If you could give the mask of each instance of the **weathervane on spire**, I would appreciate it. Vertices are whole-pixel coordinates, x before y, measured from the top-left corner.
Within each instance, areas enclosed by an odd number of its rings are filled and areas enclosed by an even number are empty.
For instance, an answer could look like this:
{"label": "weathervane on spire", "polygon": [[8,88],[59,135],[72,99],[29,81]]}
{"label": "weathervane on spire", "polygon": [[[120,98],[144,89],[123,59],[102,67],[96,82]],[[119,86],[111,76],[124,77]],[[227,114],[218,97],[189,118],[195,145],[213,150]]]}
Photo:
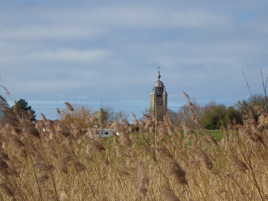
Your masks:
{"label": "weathervane on spire", "polygon": [[161,76],[160,70],[160,66],[157,67],[158,71],[158,80],[160,80]]}

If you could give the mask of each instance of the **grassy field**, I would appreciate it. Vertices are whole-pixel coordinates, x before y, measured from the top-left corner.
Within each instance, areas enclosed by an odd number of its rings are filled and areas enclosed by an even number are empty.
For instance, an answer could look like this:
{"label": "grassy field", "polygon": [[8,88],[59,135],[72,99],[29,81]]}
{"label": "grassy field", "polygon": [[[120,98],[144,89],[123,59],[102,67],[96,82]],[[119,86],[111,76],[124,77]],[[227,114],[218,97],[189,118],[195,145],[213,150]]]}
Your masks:
{"label": "grassy field", "polygon": [[[178,124],[174,124],[167,118],[164,122],[157,124],[151,119],[136,120],[133,124],[123,121],[100,124],[96,118],[87,111],[71,111],[63,115],[60,121],[52,121],[44,119],[35,124],[25,120],[20,120],[12,125],[8,124],[0,128],[0,201],[118,201],[229,201],[261,201],[268,200],[268,128],[265,122],[253,123],[249,121],[242,126],[238,126],[228,129],[214,131],[186,128]],[[121,135],[108,138],[100,138],[96,136],[94,130],[96,126],[100,127],[113,128]]]}

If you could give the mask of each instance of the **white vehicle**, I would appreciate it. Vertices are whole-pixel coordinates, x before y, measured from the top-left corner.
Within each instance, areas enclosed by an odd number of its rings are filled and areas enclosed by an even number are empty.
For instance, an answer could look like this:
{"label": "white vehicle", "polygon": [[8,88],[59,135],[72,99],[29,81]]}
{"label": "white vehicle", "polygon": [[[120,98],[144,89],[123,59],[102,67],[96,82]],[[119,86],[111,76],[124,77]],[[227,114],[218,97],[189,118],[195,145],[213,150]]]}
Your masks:
{"label": "white vehicle", "polygon": [[114,136],[120,136],[120,133],[114,129],[104,129],[97,128],[93,129],[87,129],[87,131],[86,136],[92,139],[95,139],[100,137],[102,138],[106,138]]}
{"label": "white vehicle", "polygon": [[104,138],[113,136],[118,135],[116,131],[113,129],[97,129],[97,132],[96,132],[99,137],[104,137]]}

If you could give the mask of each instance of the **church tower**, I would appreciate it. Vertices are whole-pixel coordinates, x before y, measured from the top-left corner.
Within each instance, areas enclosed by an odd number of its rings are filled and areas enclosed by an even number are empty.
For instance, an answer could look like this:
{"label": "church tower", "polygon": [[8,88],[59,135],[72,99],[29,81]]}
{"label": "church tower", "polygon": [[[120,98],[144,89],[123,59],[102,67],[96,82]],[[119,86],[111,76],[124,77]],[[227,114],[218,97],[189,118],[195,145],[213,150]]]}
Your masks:
{"label": "church tower", "polygon": [[162,121],[167,111],[167,100],[168,96],[164,83],[159,79],[161,79],[161,75],[159,70],[158,73],[158,77],[156,81],[153,89],[150,95],[150,112],[155,116],[157,120]]}

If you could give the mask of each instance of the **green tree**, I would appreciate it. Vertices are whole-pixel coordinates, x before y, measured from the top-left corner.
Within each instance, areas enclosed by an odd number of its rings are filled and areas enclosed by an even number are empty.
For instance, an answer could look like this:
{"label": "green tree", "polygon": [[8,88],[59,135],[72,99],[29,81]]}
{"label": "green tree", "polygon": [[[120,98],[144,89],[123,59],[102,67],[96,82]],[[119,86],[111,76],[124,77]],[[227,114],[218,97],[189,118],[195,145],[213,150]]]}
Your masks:
{"label": "green tree", "polygon": [[204,127],[207,129],[213,130],[218,129],[223,126],[226,126],[226,108],[224,105],[220,105],[215,103],[210,103],[202,109],[202,111],[200,121],[203,127]]}
{"label": "green tree", "polygon": [[32,109],[24,99],[20,99],[20,100],[15,102],[15,103],[12,107],[13,112],[16,114],[18,118],[23,119],[28,119],[32,121],[35,121],[36,119],[35,111]]}
{"label": "green tree", "polygon": [[211,130],[218,129],[222,127],[227,127],[228,125],[237,124],[241,124],[243,123],[242,119],[242,115],[239,110],[238,110],[234,107],[227,107],[223,105],[214,103],[211,103],[202,108],[202,110],[200,120],[203,127],[204,127]]}
{"label": "green tree", "polygon": [[243,122],[242,114],[237,110],[236,111],[235,107],[231,106],[232,107],[228,107],[226,111],[226,116],[225,118],[227,122],[225,123],[230,124],[242,124]]}

